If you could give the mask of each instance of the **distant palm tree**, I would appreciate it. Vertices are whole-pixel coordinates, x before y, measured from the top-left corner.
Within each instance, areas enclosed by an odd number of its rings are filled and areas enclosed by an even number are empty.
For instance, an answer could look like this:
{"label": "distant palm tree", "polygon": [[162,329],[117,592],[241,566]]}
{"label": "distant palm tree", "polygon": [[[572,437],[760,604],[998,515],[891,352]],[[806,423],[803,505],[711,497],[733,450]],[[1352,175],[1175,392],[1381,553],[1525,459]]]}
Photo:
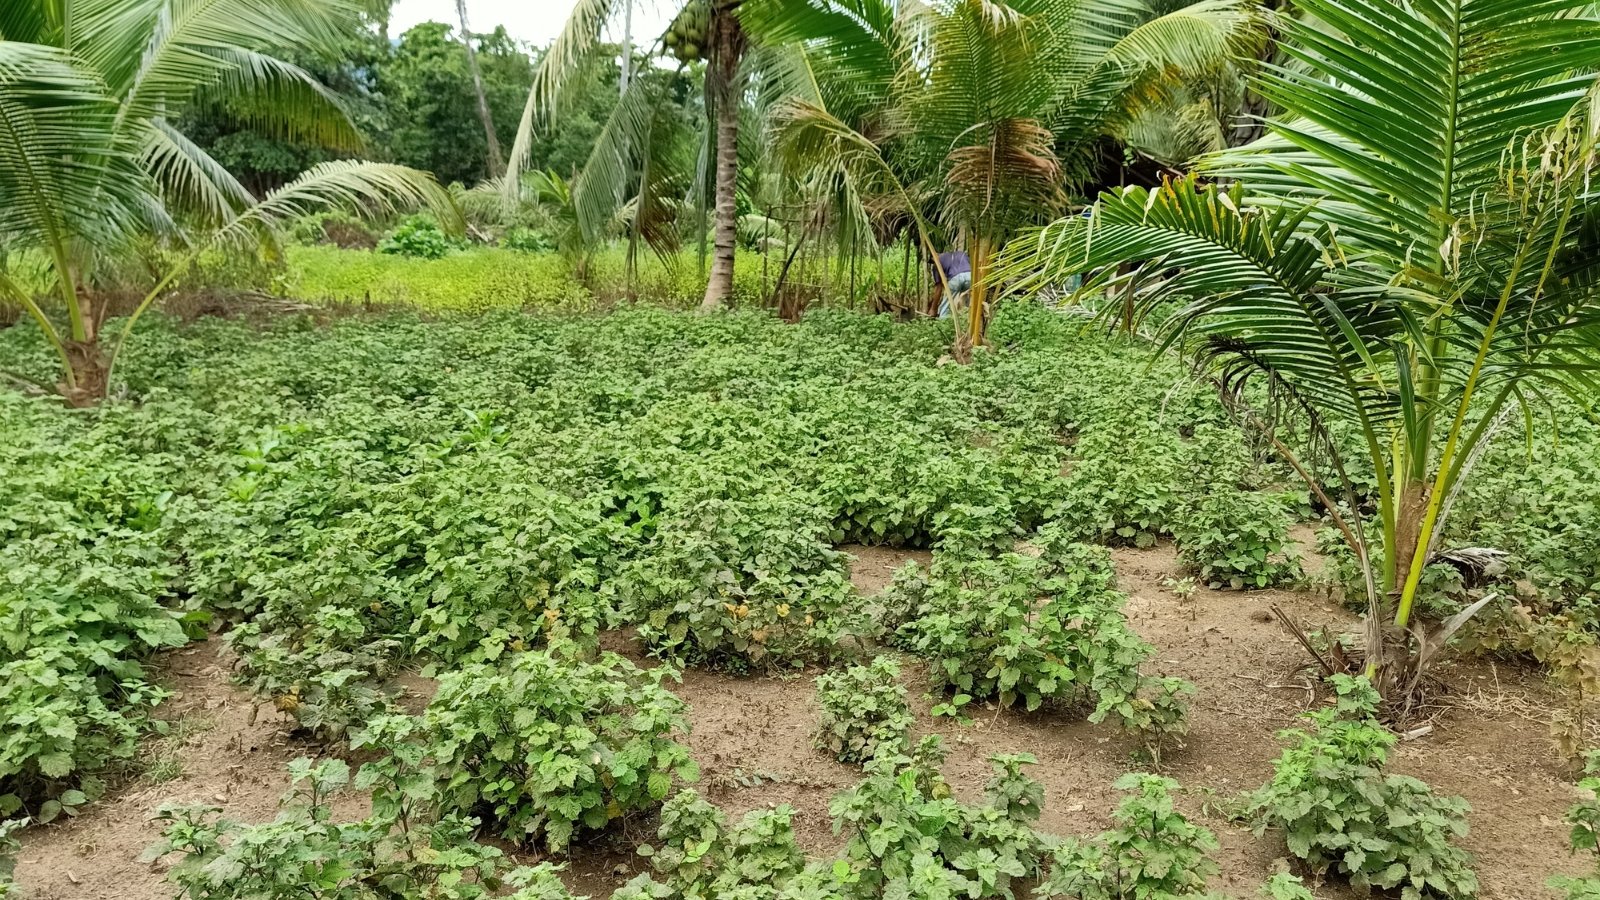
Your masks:
{"label": "distant palm tree", "polygon": [[[713,262],[701,309],[716,309],[731,299],[737,230],[737,200],[739,120],[742,108],[741,69],[750,42],[740,22],[741,0],[683,0],[677,17],[693,19],[698,3],[708,14],[705,42],[686,55],[705,61],[705,99],[715,118],[709,166],[714,198],[712,228]],[[636,235],[649,227],[648,212],[661,204],[650,192],[650,147],[660,139],[660,118],[668,109],[654,79],[631,77],[587,164],[571,188],[585,228],[592,232],[610,219],[617,207],[635,203]],[[555,120],[568,85],[599,50],[602,30],[624,6],[624,0],[579,0],[564,28],[539,63],[508,165],[513,175],[527,166],[534,130]],[[664,54],[668,46],[658,40],[651,53]],[[628,195],[636,181],[639,188],[630,202]],[[631,2],[624,11],[631,16]]]}
{"label": "distant palm tree", "polygon": [[[914,8],[889,0],[754,0],[747,18],[767,43],[796,48],[803,58],[789,98],[776,104],[776,144],[788,149],[791,165],[840,174],[856,183],[856,197],[881,196],[887,184],[901,195],[919,229],[934,219],[970,253],[974,279],[966,320],[958,331],[958,357],[984,340],[987,308],[995,283],[990,273],[992,255],[1019,228],[1049,220],[1067,201],[1067,192],[1090,182],[1103,139],[1118,132],[1135,112],[1164,97],[1164,88],[1224,63],[1260,37],[1261,25],[1249,0],[1207,0],[1164,12],[1145,0],[941,0]],[[932,208],[919,211],[924,197],[933,197]],[[930,255],[935,241],[925,234],[923,242]]]}
{"label": "distant palm tree", "polygon": [[318,207],[379,213],[402,206],[429,205],[448,218],[457,215],[449,197],[429,175],[399,166],[359,162],[322,163],[258,201],[227,171],[175,127],[172,120],[193,104],[207,101],[254,127],[332,147],[354,148],[360,140],[334,97],[307,72],[272,55],[276,51],[335,48],[343,30],[354,26],[357,9],[340,2],[308,3],[297,0],[214,0],[204,3],[145,0],[38,0],[0,4],[0,241],[10,249],[36,252],[49,261],[53,300],[35,298],[0,271],[0,295],[28,311],[63,364],[59,391],[76,406],[94,403],[105,395],[115,361],[137,319],[188,265],[173,266],[135,308],[108,349],[102,339],[108,306],[95,302],[91,287],[103,263],[129,255],[137,238],[153,235],[190,248],[190,258],[212,243],[269,241],[272,228]]}
{"label": "distant palm tree", "polygon": [[[1318,494],[1360,564],[1367,592],[1366,670],[1388,700],[1407,704],[1444,643],[1477,607],[1424,629],[1418,603],[1426,568],[1437,559],[1449,510],[1498,424],[1519,406],[1527,422],[1548,392],[1568,392],[1589,408],[1600,388],[1600,209],[1591,179],[1598,166],[1600,18],[1588,2],[1499,0],[1295,0],[1301,18],[1287,24],[1285,47],[1296,64],[1270,70],[1257,87],[1282,110],[1263,139],[1205,159],[1201,173],[1233,183],[1228,189],[1190,179],[1103,194],[1090,216],[1063,219],[1007,249],[1006,274],[1050,286],[1073,274],[1097,273],[1086,293],[1121,280],[1139,286],[1143,311],[1160,310],[1158,334],[1211,369],[1224,395]],[[1295,413],[1310,425],[1310,456],[1274,428],[1272,412]],[[1363,496],[1351,484],[1365,469],[1377,482],[1373,497]],[[1249,408],[1261,397],[1273,398],[1271,411]],[[1250,382],[1264,382],[1267,392],[1246,392]]]}

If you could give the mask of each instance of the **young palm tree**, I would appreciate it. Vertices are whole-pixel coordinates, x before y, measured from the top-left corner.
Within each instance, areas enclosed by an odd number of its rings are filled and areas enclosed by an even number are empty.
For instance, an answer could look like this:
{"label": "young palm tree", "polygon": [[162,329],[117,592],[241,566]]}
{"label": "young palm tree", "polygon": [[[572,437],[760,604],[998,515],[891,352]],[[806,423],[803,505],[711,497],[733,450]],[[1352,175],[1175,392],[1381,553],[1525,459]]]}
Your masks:
{"label": "young palm tree", "polygon": [[[1297,0],[1305,20],[1287,25],[1286,46],[1295,63],[1263,78],[1260,91],[1283,110],[1260,141],[1208,158],[1203,171],[1237,182],[1227,189],[1188,178],[1156,188],[1104,193],[1089,217],[1061,220],[1009,248],[1004,274],[1047,285],[1073,273],[1101,272],[1084,290],[1136,278],[1144,311],[1162,308],[1162,344],[1182,347],[1210,368],[1223,391],[1319,495],[1360,562],[1368,585],[1367,670],[1388,698],[1402,703],[1413,696],[1425,667],[1475,606],[1430,631],[1419,624],[1417,601],[1425,567],[1436,555],[1449,508],[1504,412],[1538,403],[1550,390],[1567,390],[1592,403],[1600,359],[1596,210],[1589,179],[1596,166],[1594,64],[1600,57],[1600,20],[1590,5],[1572,0]],[[1246,399],[1264,396],[1310,420],[1313,456],[1270,429],[1268,411],[1250,410]],[[1370,521],[1346,474],[1360,465],[1376,475],[1375,521]],[[1329,498],[1313,458],[1331,460],[1326,480],[1344,487],[1343,506]],[[1134,260],[1147,262],[1140,272],[1120,276]],[[1266,392],[1245,393],[1252,380],[1266,383]]]}
{"label": "young palm tree", "polygon": [[1261,29],[1251,5],[1243,0],[1207,0],[1164,13],[1143,0],[941,0],[925,6],[885,0],[761,0],[747,17],[768,43],[789,42],[807,58],[798,86],[777,113],[778,145],[790,149],[793,164],[845,172],[864,183],[857,195],[871,195],[865,182],[898,181],[907,199],[930,193],[939,199],[931,214],[971,255],[974,279],[967,320],[958,331],[958,352],[982,342],[993,281],[989,271],[992,255],[1018,228],[1045,221],[1065,204],[1067,192],[1091,180],[1101,139],[1116,132],[1132,114],[1190,73],[1212,70],[1250,45]]}
{"label": "young palm tree", "polygon": [[62,360],[60,391],[73,404],[90,405],[104,396],[119,352],[138,318],[188,264],[174,265],[137,305],[108,349],[102,332],[109,309],[93,293],[101,264],[128,255],[136,239],[152,235],[190,248],[191,258],[209,244],[268,240],[273,226],[318,207],[337,206],[368,213],[424,203],[453,216],[448,195],[426,174],[396,166],[349,162],[322,163],[260,201],[174,126],[172,119],[195,102],[211,102],[257,127],[335,147],[353,147],[358,137],[336,101],[306,72],[271,55],[273,51],[299,47],[332,47],[358,11],[340,2],[307,3],[297,0],[33,0],[0,6],[0,239],[9,249],[36,252],[49,261],[53,298],[35,298],[0,271],[0,295],[26,309]]}

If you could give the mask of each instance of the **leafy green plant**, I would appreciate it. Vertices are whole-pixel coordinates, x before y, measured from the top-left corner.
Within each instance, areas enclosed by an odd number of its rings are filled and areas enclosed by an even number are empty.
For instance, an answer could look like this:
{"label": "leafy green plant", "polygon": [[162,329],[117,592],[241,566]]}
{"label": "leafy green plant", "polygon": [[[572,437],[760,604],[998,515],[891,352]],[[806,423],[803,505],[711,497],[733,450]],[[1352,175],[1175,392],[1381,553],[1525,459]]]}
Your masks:
{"label": "leafy green plant", "polygon": [[416,214],[406,218],[378,243],[377,249],[379,253],[423,259],[441,259],[456,249],[456,245],[432,216]]}
{"label": "leafy green plant", "polygon": [[0,553],[7,577],[0,580],[0,649],[7,659],[0,663],[0,817],[26,809],[40,822],[51,821],[63,812],[74,814],[88,795],[97,795],[107,770],[132,760],[147,712],[167,694],[147,680],[141,661],[156,649],[181,645],[188,640],[178,613],[160,604],[172,574],[147,536],[123,530],[121,543],[109,542],[91,547],[51,538],[11,540]]}
{"label": "leafy green plant", "polygon": [[1250,813],[1258,834],[1271,827],[1283,830],[1290,852],[1320,872],[1332,869],[1346,875],[1358,889],[1399,890],[1405,900],[1473,897],[1478,886],[1469,855],[1451,841],[1466,834],[1468,805],[1462,798],[1438,797],[1419,779],[1382,773],[1395,738],[1373,718],[1380,698],[1365,679],[1334,676],[1338,705],[1306,714],[1309,728],[1285,730],[1280,736],[1291,744],[1275,762],[1273,779],[1250,797]]}
{"label": "leafy green plant", "polygon": [[1194,684],[1182,678],[1145,676],[1140,679],[1138,691],[1133,697],[1119,702],[1113,709],[1118,725],[1143,737],[1152,765],[1159,769],[1163,753],[1170,749],[1181,749],[1188,730],[1188,702],[1197,689]]}
{"label": "leafy green plant", "polygon": [[[565,900],[568,896],[551,865],[509,871],[503,851],[471,840],[477,820],[424,814],[411,818],[399,813],[405,808],[381,798],[368,818],[346,823],[333,822],[332,797],[349,786],[350,772],[344,761],[299,759],[289,765],[292,786],[277,817],[269,823],[245,824],[222,818],[217,807],[164,805],[156,815],[163,824],[163,838],[143,854],[148,861],[179,853],[167,876],[189,900],[291,900],[312,895],[329,900],[379,900],[393,896],[427,900],[490,900],[506,885],[520,888],[509,896],[523,900]],[[409,800],[426,810],[431,795],[412,786]],[[380,782],[364,769],[356,784]]]}
{"label": "leafy green plant", "polygon": [[1304,885],[1300,878],[1288,873],[1279,873],[1272,876],[1262,888],[1259,895],[1270,900],[1315,900],[1314,896]]}
{"label": "leafy green plant", "polygon": [[1569,809],[1566,818],[1570,826],[1568,845],[1572,853],[1587,852],[1593,857],[1594,869],[1588,874],[1580,876],[1555,876],[1548,881],[1550,887],[1564,893],[1568,900],[1592,900],[1600,895],[1600,802],[1596,793],[1600,788],[1600,751],[1591,751],[1585,756],[1584,777],[1578,781],[1578,788],[1584,792],[1582,798]]}
{"label": "leafy green plant", "polygon": [[1161,536],[1169,533],[1180,502],[1179,487],[1183,461],[1177,444],[1160,429],[1133,421],[1088,429],[1076,438],[1064,488],[1051,515],[1084,539],[1149,547]]}
{"label": "leafy green plant", "polygon": [[14,878],[14,873],[18,854],[21,848],[20,842],[13,835],[27,826],[30,820],[24,818],[0,821],[0,898],[10,898],[19,897]]}
{"label": "leafy green plant", "polygon": [[906,745],[913,720],[907,701],[907,691],[900,682],[900,666],[891,656],[879,656],[866,666],[853,666],[840,671],[823,673],[816,678],[817,698],[820,711],[815,743],[818,748],[827,750],[842,762],[857,763],[866,761],[885,749],[897,752]]}
{"label": "leafy green plant", "polygon": [[930,735],[907,756],[883,754],[866,763],[866,778],[856,787],[837,796],[830,805],[835,831],[849,835],[849,842],[834,870],[854,887],[854,893],[864,897],[925,896],[1012,897],[1014,882],[1038,873],[1045,843],[1032,826],[1040,814],[1041,788],[1021,772],[1021,766],[1035,762],[1027,754],[996,757],[984,804],[969,807],[959,802],[938,769],[946,755],[938,738]]}
{"label": "leafy green plant", "polygon": [[804,868],[804,856],[796,844],[791,822],[793,810],[785,804],[772,809],[751,811],[730,828],[720,811],[688,788],[663,805],[657,845],[643,844],[638,850],[665,881],[659,885],[646,876],[631,883],[632,891],[695,900],[717,900],[724,897],[743,896],[752,889],[765,888],[769,897]]}
{"label": "leafy green plant", "polygon": [[565,849],[577,828],[600,829],[615,820],[659,804],[670,792],[674,779],[695,780],[698,772],[686,749],[671,736],[687,730],[683,703],[660,685],[668,670],[642,672],[620,656],[605,652],[593,663],[557,650],[513,653],[501,664],[472,664],[444,675],[423,717],[427,751],[437,766],[441,799],[445,809],[469,813],[481,810],[509,838],[523,842],[542,840],[555,850]]}
{"label": "leafy green plant", "polygon": [[1114,589],[1114,573],[1104,551],[1071,542],[1063,528],[1051,527],[1037,538],[1037,555],[1013,551],[993,558],[961,552],[937,552],[927,578],[910,568],[899,574],[884,601],[891,621],[903,621],[894,637],[904,649],[929,658],[934,682],[955,693],[1036,710],[1046,703],[1087,703],[1091,722],[1113,714],[1129,724],[1151,708],[1134,705],[1142,682],[1138,667],[1152,651],[1128,626],[1122,613],[1123,597]]}
{"label": "leafy green plant", "polygon": [[1208,854],[1218,849],[1215,836],[1202,826],[1195,825],[1174,808],[1170,793],[1179,787],[1173,780],[1149,774],[1131,773],[1117,780],[1116,788],[1133,793],[1120,803],[1114,814],[1116,827],[1087,842],[1067,840],[1052,851],[1052,868],[1035,893],[1040,900],[1057,897],[1079,900],[1165,900],[1169,898],[1199,898],[1208,877],[1218,870]]}
{"label": "leafy green plant", "polygon": [[1287,534],[1288,512],[1280,496],[1266,493],[1235,491],[1219,491],[1188,502],[1175,518],[1173,532],[1181,561],[1212,589],[1264,588],[1295,580],[1300,574],[1299,562],[1290,552]]}
{"label": "leafy green plant", "polygon": [[639,625],[639,635],[657,655],[733,670],[799,664],[836,652],[843,637],[838,613],[852,594],[842,555],[820,540],[828,528],[802,494],[766,492],[747,497],[702,496],[691,490],[683,503],[663,510],[652,550],[625,570],[624,612]]}

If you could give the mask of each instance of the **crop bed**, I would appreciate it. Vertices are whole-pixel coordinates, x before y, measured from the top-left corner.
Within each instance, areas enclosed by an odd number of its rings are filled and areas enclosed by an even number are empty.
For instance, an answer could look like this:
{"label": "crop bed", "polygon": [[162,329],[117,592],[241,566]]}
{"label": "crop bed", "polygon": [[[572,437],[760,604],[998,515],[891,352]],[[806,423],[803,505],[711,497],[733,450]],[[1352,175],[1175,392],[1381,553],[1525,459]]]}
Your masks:
{"label": "crop bed", "polygon": [[[963,831],[951,840],[1060,880],[1090,869],[1040,836],[1106,833],[1087,846],[1118,852],[1113,811],[1126,796],[1159,806],[1177,789],[1172,834],[1215,890],[1251,897],[1287,854],[1276,830],[1257,837],[1235,820],[1241,795],[1265,784],[1283,743],[1273,734],[1321,701],[1298,648],[1268,610],[1337,632],[1351,621],[1333,600],[1292,588],[1318,560],[1306,497],[1244,442],[1205,387],[1135,342],[1085,334],[1080,323],[1038,309],[1011,309],[994,324],[995,349],[966,367],[948,361],[948,327],[822,312],[789,326],[757,313],[702,317],[638,308],[599,317],[502,314],[428,322],[411,317],[158,326],[141,335],[122,372],[131,395],[89,414],[0,393],[0,642],[0,804],[51,824],[25,831],[17,878],[35,899],[171,896],[175,877],[196,897],[230,897],[196,866],[270,817],[293,758],[300,791],[339,787],[344,759],[364,772],[294,831],[293,845],[389,858],[392,822],[420,815],[480,873],[562,859],[567,886],[602,896],[646,871],[690,894],[733,871],[692,872],[669,835],[648,860],[634,848],[716,813],[679,791],[691,785],[731,818],[769,809],[735,831],[765,854],[757,882],[798,884],[849,870],[853,896],[875,896],[899,857],[879,857],[884,802],[870,757],[901,757]],[[1393,749],[1393,768],[1468,799],[1481,897],[1539,896],[1545,876],[1568,869],[1562,814],[1573,798],[1569,771],[1543,748],[1549,689],[1521,665],[1460,662],[1431,734]],[[51,361],[23,329],[0,333],[6,369],[47,371]],[[915,862],[995,889],[1008,880],[953,852]],[[1123,772],[1158,769],[1183,787],[1117,781]],[[943,736],[943,780],[916,743]],[[1567,560],[1564,532],[1548,531],[1539,552]],[[166,829],[176,853],[135,861]],[[161,808],[167,800],[216,805],[219,813]],[[1218,833],[1219,849],[1189,831],[1195,823]],[[983,800],[993,755],[1003,770]]]}

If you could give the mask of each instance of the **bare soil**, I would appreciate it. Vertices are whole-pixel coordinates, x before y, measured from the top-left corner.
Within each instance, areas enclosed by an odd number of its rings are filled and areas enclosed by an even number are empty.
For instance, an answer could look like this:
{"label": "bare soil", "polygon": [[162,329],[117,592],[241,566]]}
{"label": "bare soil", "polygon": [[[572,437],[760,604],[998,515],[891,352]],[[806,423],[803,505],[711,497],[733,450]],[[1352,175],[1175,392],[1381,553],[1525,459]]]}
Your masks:
{"label": "bare soil", "polygon": [[[1274,603],[1308,630],[1347,631],[1355,620],[1331,601],[1300,591],[1223,592],[1200,589],[1184,601],[1163,584],[1180,573],[1170,545],[1145,550],[1117,549],[1113,554],[1133,625],[1159,649],[1151,667],[1196,682],[1188,748],[1166,755],[1163,770],[1186,786],[1180,805],[1219,834],[1221,871],[1211,888],[1244,900],[1287,861],[1280,837],[1255,837],[1226,812],[1240,794],[1264,783],[1281,746],[1273,735],[1316,702],[1304,652],[1269,612]],[[136,860],[159,831],[149,815],[165,801],[220,804],[233,819],[270,820],[287,782],[284,763],[317,750],[287,739],[277,714],[231,685],[218,642],[210,641],[172,653],[164,659],[168,682],[178,693],[160,710],[180,736],[152,750],[154,770],[172,774],[174,756],[182,772],[164,783],[134,782],[67,822],[29,831],[16,873],[30,900],[165,900],[175,892],[163,882],[163,866]],[[1472,833],[1464,843],[1476,856],[1483,900],[1554,898],[1543,882],[1552,874],[1583,870],[1565,851],[1564,812],[1576,795],[1546,736],[1545,715],[1551,700],[1537,672],[1475,662],[1456,665],[1443,679],[1453,688],[1433,712],[1432,732],[1398,746],[1392,768],[1470,800]],[[743,678],[689,670],[675,689],[690,705],[692,730],[686,739],[702,769],[701,789],[732,816],[771,805],[790,804],[801,845],[819,856],[840,846],[826,809],[831,796],[854,782],[860,773],[812,749],[810,730],[815,719],[812,673]],[[1042,828],[1064,836],[1093,833],[1107,827],[1119,794],[1110,786],[1122,772],[1141,767],[1135,740],[1063,715],[972,709],[970,724],[929,717],[924,670],[907,659],[907,677],[923,733],[941,733],[951,751],[945,773],[959,790],[975,798],[988,776],[990,754],[1027,751],[1039,759],[1032,773],[1046,788]],[[600,899],[643,869],[632,847],[652,837],[653,823],[645,820],[576,848],[567,863],[572,888]],[[876,593],[907,560],[927,564],[926,552],[847,547],[854,557],[853,580],[864,594]],[[606,646],[647,663],[630,634],[607,634]],[[412,705],[425,701],[432,684],[415,677],[405,683]],[[1333,882],[1315,889],[1323,900],[1352,897],[1349,888]],[[337,812],[353,818],[365,812],[361,798],[349,798]]]}

